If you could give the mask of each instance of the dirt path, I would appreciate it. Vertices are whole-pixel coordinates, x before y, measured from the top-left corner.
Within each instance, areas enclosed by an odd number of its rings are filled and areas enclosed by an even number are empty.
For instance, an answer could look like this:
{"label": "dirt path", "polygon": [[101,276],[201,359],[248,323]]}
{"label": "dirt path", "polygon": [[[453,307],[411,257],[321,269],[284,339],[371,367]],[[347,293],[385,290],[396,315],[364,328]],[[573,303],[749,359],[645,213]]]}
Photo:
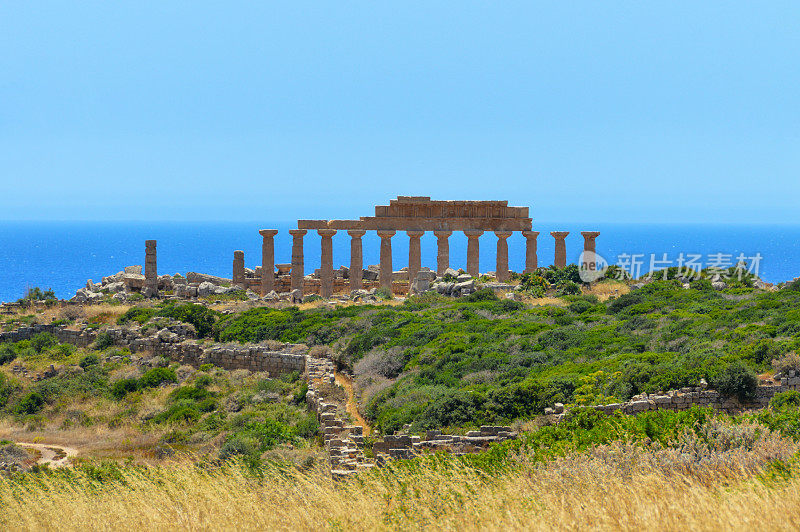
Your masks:
{"label": "dirt path", "polygon": [[370,434],[371,430],[370,426],[360,413],[356,401],[352,383],[350,378],[340,373],[336,372],[334,374],[337,385],[338,384],[344,388],[347,394],[347,399],[346,410],[353,418],[356,424],[363,427],[363,433],[365,436]]}
{"label": "dirt path", "polygon": [[69,459],[77,455],[78,451],[74,448],[50,444],[31,443],[21,442],[16,442],[17,446],[38,451],[41,455],[37,461],[37,465],[48,465],[53,468],[57,468],[69,466]]}

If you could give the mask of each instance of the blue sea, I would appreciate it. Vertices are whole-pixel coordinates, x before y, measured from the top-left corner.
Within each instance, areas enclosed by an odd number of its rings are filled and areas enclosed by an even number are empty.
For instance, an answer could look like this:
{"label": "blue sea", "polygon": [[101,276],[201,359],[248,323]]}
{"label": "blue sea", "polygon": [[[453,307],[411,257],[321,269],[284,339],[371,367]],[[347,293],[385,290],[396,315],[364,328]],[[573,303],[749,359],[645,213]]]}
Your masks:
{"label": "blue sea", "polygon": [[[260,266],[261,240],[258,229],[275,228],[281,231],[276,237],[276,263],[290,263],[292,222],[236,223],[54,222],[0,222],[0,301],[12,301],[22,297],[28,287],[52,288],[58,297],[69,298],[90,279],[97,281],[130,265],[144,264],[144,240],[158,240],[158,274],[170,274],[194,271],[230,277],[234,250],[244,250],[246,267]],[[567,246],[568,262],[577,262],[584,243],[579,231],[598,230],[597,252],[613,265],[621,257],[636,255],[644,274],[649,268],[652,254],[657,267],[676,265],[680,254],[700,256],[704,267],[711,261],[732,261],[742,254],[750,266],[757,261],[759,276],[769,282],[781,282],[800,276],[800,225],[713,225],[583,224],[565,223],[534,223],[534,229],[541,232],[538,241],[539,266],[552,265],[555,242],[548,232],[568,229]],[[480,240],[480,268],[482,272],[495,270],[496,237],[487,232]],[[522,271],[525,260],[525,238],[516,233],[508,239],[511,270]],[[450,239],[451,267],[466,267],[466,236],[455,232]],[[314,231],[305,237],[306,273],[319,267],[320,240]],[[334,266],[349,265],[350,237],[343,231],[334,237]],[[396,270],[407,265],[408,239],[403,232],[393,238],[393,265]],[[427,233],[422,239],[422,265],[436,268],[436,239],[432,233]],[[364,265],[377,264],[379,260],[379,238],[372,232],[364,237]]]}

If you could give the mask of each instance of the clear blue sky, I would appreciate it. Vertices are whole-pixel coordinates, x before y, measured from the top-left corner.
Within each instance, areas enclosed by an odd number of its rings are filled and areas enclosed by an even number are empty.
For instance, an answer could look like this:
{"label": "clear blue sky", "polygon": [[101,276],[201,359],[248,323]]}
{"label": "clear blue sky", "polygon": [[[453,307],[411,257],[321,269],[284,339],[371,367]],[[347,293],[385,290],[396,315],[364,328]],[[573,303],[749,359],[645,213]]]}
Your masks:
{"label": "clear blue sky", "polygon": [[800,208],[800,5],[796,2],[311,2],[19,2],[0,4],[0,219],[286,220],[300,218],[340,218],[363,215],[397,195],[429,195],[439,199],[503,199],[530,207],[536,221],[599,221],[799,222]]}

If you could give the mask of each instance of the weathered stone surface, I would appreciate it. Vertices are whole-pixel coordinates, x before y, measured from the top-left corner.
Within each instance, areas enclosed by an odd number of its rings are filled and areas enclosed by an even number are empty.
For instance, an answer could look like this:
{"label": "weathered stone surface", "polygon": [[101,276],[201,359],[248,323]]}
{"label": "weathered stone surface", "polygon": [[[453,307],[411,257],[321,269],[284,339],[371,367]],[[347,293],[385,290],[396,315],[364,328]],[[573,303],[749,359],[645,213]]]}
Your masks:
{"label": "weathered stone surface", "polygon": [[526,262],[525,273],[529,273],[534,271],[538,268],[537,245],[537,238],[540,233],[536,231],[523,231],[522,233],[526,240]]}
{"label": "weathered stone surface", "polygon": [[550,233],[555,239],[555,248],[554,265],[558,268],[564,268],[566,265],[566,248],[565,239],[569,232],[559,231],[555,231]]}

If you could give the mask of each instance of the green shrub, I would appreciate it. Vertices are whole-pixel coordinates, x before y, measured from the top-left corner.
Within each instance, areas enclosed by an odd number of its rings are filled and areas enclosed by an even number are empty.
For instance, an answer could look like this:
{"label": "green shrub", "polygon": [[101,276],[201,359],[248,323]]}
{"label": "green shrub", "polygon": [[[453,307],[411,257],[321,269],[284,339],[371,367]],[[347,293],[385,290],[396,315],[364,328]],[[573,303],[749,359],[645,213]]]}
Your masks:
{"label": "green shrub", "polygon": [[253,453],[254,449],[252,444],[237,437],[231,437],[226,440],[220,448],[219,453],[219,459],[226,460],[238,456],[248,455]]}
{"label": "green shrub", "polygon": [[499,299],[493,290],[487,288],[483,288],[478,290],[471,294],[463,298],[463,301],[470,302],[493,301],[498,301]]}
{"label": "green shrub", "polygon": [[109,333],[103,332],[98,334],[95,340],[94,344],[94,348],[98,350],[104,350],[114,345],[114,339]]}
{"label": "green shrub", "polygon": [[308,387],[307,383],[303,383],[300,388],[293,396],[292,402],[298,405],[303,404],[306,400],[306,396],[308,391]]}
{"label": "green shrub", "polygon": [[0,372],[0,409],[6,406],[11,398],[16,392],[19,388],[19,385],[4,374],[5,373]]}
{"label": "green shrub", "polygon": [[41,394],[37,392],[29,392],[23,396],[14,408],[14,413],[21,415],[28,415],[35,414],[41,410],[45,406],[45,401]]}
{"label": "green shrub", "polygon": [[800,405],[800,392],[793,390],[789,390],[789,391],[778,393],[770,400],[769,406],[774,409],[777,410],[789,407],[797,409]]}
{"label": "green shrub", "polygon": [[221,315],[220,313],[202,305],[191,303],[178,304],[170,303],[157,311],[156,315],[170,318],[193,325],[197,333],[201,337],[207,337],[211,336],[214,325]]}
{"label": "green shrub", "polygon": [[576,295],[581,294],[581,290],[579,285],[572,281],[566,281],[557,285],[558,295]]}
{"label": "green shrub", "polygon": [[0,345],[0,365],[6,364],[12,361],[17,358],[17,354],[15,350],[13,344],[5,343]]}
{"label": "green shrub", "polygon": [[120,399],[129,393],[136,392],[139,388],[139,380],[132,378],[128,378],[124,379],[121,379],[113,383],[110,390],[111,395],[115,398]]}
{"label": "green shrub", "polygon": [[382,300],[392,300],[394,297],[392,292],[390,288],[386,287],[381,287],[376,290],[375,295],[376,298]]}
{"label": "green shrub", "polygon": [[168,397],[169,401],[174,402],[184,401],[199,402],[214,397],[214,394],[203,388],[192,386],[184,386],[176,389],[171,392]]}
{"label": "green shrub", "polygon": [[31,340],[31,346],[37,353],[41,353],[48,348],[54,346],[58,344],[58,339],[52,334],[47,332],[43,332],[34,336]]}
{"label": "green shrub", "polygon": [[319,428],[319,424],[315,416],[310,413],[293,426],[293,430],[294,434],[302,438],[312,438],[317,435]]}
{"label": "green shrub", "polygon": [[195,381],[194,385],[199,388],[205,388],[209,386],[213,383],[213,379],[210,375],[204,374],[198,376]]}
{"label": "green shrub", "polygon": [[96,365],[100,363],[100,359],[98,355],[92,353],[87,355],[80,360],[79,365],[81,368],[86,369],[91,366]]}
{"label": "green shrub", "polygon": [[202,416],[200,409],[195,405],[185,402],[180,402],[172,405],[162,412],[153,417],[151,421],[155,423],[179,424],[181,423],[196,422]]}
{"label": "green shrub", "polygon": [[17,302],[42,301],[54,301],[57,299],[54,292],[51,288],[43,291],[40,287],[35,287],[27,289],[25,296]]}
{"label": "green shrub", "polygon": [[538,296],[544,293],[550,286],[548,281],[543,276],[536,272],[527,272],[522,275],[519,286],[520,290],[537,295]]}
{"label": "green shrub", "polygon": [[138,382],[141,388],[148,388],[157,387],[164,383],[176,383],[178,379],[174,369],[172,368],[152,368],[139,378]]}
{"label": "green shrub", "polygon": [[757,375],[740,361],[736,361],[728,364],[715,372],[711,377],[710,384],[721,393],[728,396],[735,396],[742,402],[748,402],[754,399],[758,382]]}
{"label": "green shrub", "polygon": [[147,307],[132,307],[116,320],[118,324],[124,324],[133,321],[142,325],[151,319],[156,314],[156,309]]}

